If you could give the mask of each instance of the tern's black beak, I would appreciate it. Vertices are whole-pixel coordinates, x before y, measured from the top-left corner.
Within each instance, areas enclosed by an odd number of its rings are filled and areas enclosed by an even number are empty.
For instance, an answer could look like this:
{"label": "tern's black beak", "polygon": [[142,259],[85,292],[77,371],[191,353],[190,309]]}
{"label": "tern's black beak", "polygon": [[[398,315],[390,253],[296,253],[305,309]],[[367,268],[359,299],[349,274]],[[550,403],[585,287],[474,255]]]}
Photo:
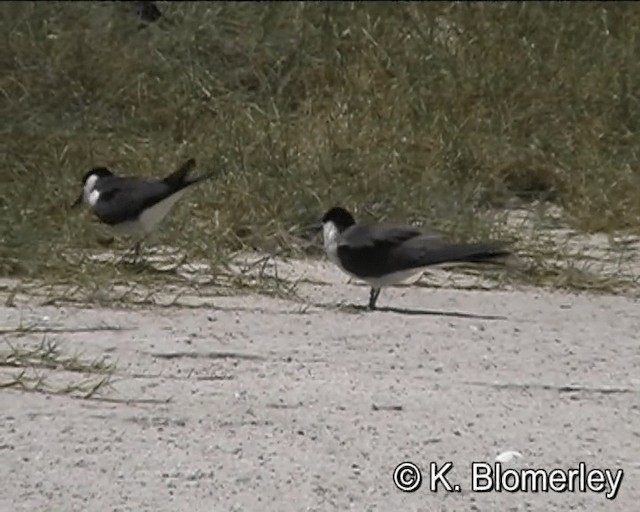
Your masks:
{"label": "tern's black beak", "polygon": [[81,204],[83,199],[83,193],[80,193],[80,195],[78,197],[71,206],[71,208],[75,208]]}

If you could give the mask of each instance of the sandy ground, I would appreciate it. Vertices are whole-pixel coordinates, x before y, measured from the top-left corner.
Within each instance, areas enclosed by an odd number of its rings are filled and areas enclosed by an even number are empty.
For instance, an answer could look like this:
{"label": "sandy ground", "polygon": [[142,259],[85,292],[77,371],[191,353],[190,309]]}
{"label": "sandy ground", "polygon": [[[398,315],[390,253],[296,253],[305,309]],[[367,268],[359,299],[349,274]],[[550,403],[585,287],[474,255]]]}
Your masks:
{"label": "sandy ground", "polygon": [[[118,365],[107,394],[89,399],[0,388],[1,511],[324,511],[472,511],[637,510],[640,494],[640,314],[637,299],[524,290],[494,291],[402,287],[383,290],[378,305],[412,310],[367,313],[329,307],[338,302],[366,303],[368,289],[343,281],[337,271],[327,267],[325,276],[334,286],[307,284],[299,288],[314,305],[259,296],[191,298],[191,307],[104,307],[40,306],[35,299],[23,298],[0,308],[0,329],[12,329],[20,323],[41,326],[66,354],[80,351],[86,359],[104,356]],[[514,467],[551,469],[576,467],[583,460],[589,468],[623,469],[625,478],[614,502],[597,493],[478,493],[470,491],[470,464],[474,461],[490,461],[507,449],[523,454]],[[455,463],[450,477],[463,491],[430,493],[427,479],[416,493],[402,493],[393,486],[392,472],[402,461],[413,461],[426,472],[430,461]],[[4,334],[3,339],[15,345],[38,345],[44,333]],[[81,380],[80,375],[54,371],[47,375],[54,382]],[[0,384],[18,371],[0,367]]]}

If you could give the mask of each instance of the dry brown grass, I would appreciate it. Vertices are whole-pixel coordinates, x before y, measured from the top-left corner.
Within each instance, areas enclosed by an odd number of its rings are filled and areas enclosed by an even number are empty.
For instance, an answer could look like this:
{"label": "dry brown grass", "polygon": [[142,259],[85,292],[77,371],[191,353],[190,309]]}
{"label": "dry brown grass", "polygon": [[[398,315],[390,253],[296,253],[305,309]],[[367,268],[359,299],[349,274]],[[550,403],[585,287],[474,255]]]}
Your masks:
{"label": "dry brown grass", "polygon": [[[569,225],[588,231],[638,230],[640,215],[638,159],[640,12],[632,3],[370,3],[158,3],[167,21],[141,29],[123,2],[1,2],[1,40],[2,190],[0,197],[0,274],[74,280],[94,274],[95,262],[72,263],[68,251],[97,247],[95,226],[84,216],[67,211],[86,169],[102,163],[124,174],[163,175],[189,156],[196,157],[200,170],[225,169],[223,177],[202,185],[177,207],[159,240],[187,249],[190,258],[223,259],[228,250],[250,247],[270,251],[286,242],[290,227],[315,220],[328,207],[339,203],[357,210],[359,216],[421,221],[465,239],[491,235],[508,237],[542,259],[545,249],[536,253],[535,236],[506,231],[502,216],[484,213],[533,200],[562,207]],[[105,279],[136,279],[112,269]]]}
{"label": "dry brown grass", "polygon": [[[0,369],[11,369],[18,370],[9,375],[1,374],[0,379],[0,388],[15,388],[24,391],[53,394],[72,395],[87,398],[91,398],[100,393],[109,385],[110,378],[115,371],[115,365],[107,362],[103,359],[84,360],[78,355],[65,355],[60,349],[57,344],[44,338],[38,346],[16,346],[5,340],[0,351]],[[51,382],[54,373],[74,373],[81,374],[85,379],[55,384]],[[31,331],[27,328],[22,332],[26,333]]]}

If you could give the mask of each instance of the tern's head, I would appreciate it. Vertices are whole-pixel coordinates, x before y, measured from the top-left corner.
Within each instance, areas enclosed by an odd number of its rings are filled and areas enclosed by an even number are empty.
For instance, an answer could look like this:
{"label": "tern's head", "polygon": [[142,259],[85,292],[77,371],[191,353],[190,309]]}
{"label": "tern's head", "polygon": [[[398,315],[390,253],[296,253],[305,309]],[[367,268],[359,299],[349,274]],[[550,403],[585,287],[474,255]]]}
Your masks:
{"label": "tern's head", "polygon": [[111,171],[105,167],[96,167],[85,173],[82,179],[82,191],[76,200],[72,205],[73,208],[83,202],[93,207],[97,198],[97,192],[92,195],[99,180],[114,175]]}
{"label": "tern's head", "polygon": [[325,213],[322,219],[323,226],[331,224],[336,228],[338,232],[342,232],[349,227],[355,224],[355,220],[351,214],[345,209],[341,207],[333,207]]}
{"label": "tern's head", "polygon": [[322,218],[322,229],[325,248],[329,247],[335,244],[338,236],[340,234],[355,223],[353,216],[345,209],[341,207],[333,207],[326,212]]}

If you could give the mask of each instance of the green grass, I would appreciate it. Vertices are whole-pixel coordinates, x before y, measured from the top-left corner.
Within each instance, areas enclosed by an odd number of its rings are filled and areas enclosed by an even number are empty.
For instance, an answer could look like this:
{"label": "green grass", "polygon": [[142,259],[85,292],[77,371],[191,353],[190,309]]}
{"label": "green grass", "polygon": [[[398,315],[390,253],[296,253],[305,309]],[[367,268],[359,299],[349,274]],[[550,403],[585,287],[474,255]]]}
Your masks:
{"label": "green grass", "polygon": [[[158,176],[169,172],[189,156],[197,159],[199,172],[220,169],[220,178],[203,184],[177,206],[157,241],[187,250],[188,258],[223,263],[231,251],[250,248],[269,252],[294,249],[293,227],[318,219],[328,207],[338,204],[354,209],[360,218],[419,222],[449,232],[455,238],[505,237],[536,261],[532,281],[547,282],[549,247],[537,243],[538,231],[521,232],[504,224],[508,206],[554,205],[562,209],[562,223],[582,232],[637,233],[640,224],[638,131],[640,127],[640,10],[632,3],[306,3],[158,3],[166,19],[142,30],[123,2],[1,2],[0,7],[0,116],[0,175],[0,275],[95,285],[96,268],[108,282],[129,282],[146,276],[72,256],[73,252],[99,250],[96,225],[89,215],[69,211],[84,173],[94,165],[106,165],[123,174]],[[551,256],[572,262],[576,256],[556,248]]]}

